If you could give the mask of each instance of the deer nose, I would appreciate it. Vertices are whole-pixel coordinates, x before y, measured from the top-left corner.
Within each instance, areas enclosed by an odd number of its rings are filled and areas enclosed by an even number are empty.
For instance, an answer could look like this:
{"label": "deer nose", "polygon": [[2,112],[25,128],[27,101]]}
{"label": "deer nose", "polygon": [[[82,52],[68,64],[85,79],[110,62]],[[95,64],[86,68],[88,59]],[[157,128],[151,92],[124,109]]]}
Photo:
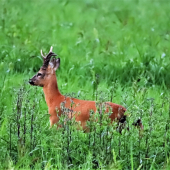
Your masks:
{"label": "deer nose", "polygon": [[34,85],[34,81],[33,83],[32,79],[29,79],[29,83],[32,85]]}

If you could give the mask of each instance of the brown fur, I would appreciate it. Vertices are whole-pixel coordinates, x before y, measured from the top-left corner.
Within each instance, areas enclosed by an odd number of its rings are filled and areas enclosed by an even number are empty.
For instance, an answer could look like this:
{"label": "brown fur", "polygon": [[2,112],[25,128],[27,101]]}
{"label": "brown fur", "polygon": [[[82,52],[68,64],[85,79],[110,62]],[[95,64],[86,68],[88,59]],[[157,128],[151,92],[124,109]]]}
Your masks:
{"label": "brown fur", "polygon": [[[31,85],[39,86],[43,87],[43,90],[45,95],[45,99],[48,106],[48,110],[50,115],[50,124],[51,126],[55,124],[59,121],[59,118],[62,113],[62,104],[71,111],[69,117],[71,117],[71,113],[74,116],[76,121],[81,122],[81,125],[84,130],[86,129],[86,121],[89,120],[90,116],[90,110],[92,110],[96,113],[96,102],[94,101],[81,100],[74,98],[66,97],[60,93],[59,89],[58,88],[55,72],[58,68],[60,64],[60,59],[54,59],[54,57],[44,69],[44,64],[43,66],[35,76],[31,79],[29,81]],[[111,115],[109,116],[111,120],[112,121],[116,119],[119,120],[125,116],[124,114],[126,110],[123,106],[114,103],[108,102],[105,103],[105,108],[106,108],[105,112],[109,112],[111,109]]]}

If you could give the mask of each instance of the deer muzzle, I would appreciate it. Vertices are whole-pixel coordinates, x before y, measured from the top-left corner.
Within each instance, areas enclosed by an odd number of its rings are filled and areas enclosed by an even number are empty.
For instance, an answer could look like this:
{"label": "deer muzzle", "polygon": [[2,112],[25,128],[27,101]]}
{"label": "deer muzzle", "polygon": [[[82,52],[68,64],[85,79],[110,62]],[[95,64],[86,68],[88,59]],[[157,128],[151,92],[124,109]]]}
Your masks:
{"label": "deer muzzle", "polygon": [[35,85],[33,80],[31,79],[29,79],[29,83],[32,85]]}

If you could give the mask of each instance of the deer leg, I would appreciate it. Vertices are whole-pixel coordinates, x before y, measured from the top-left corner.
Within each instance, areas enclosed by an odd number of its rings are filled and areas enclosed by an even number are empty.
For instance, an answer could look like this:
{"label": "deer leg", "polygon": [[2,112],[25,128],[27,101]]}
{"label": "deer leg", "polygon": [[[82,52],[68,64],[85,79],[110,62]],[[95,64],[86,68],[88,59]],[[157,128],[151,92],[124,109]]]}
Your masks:
{"label": "deer leg", "polygon": [[57,116],[58,115],[51,115],[50,118],[50,127],[54,126],[53,125],[58,123],[59,119]]}
{"label": "deer leg", "polygon": [[[120,134],[122,134],[122,130],[126,128],[126,115],[124,115],[118,120],[118,124],[117,129],[118,130]],[[127,130],[129,130],[128,127]]]}

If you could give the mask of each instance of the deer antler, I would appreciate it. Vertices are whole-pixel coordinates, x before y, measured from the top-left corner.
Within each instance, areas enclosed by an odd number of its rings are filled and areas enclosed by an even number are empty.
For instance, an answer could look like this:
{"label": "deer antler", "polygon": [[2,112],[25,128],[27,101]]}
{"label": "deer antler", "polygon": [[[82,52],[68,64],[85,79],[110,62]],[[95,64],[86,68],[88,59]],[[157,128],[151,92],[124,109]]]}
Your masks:
{"label": "deer antler", "polygon": [[49,53],[52,52],[53,47],[51,45]]}
{"label": "deer antler", "polygon": [[[42,51],[42,48],[40,51],[42,57],[45,58],[46,58]],[[53,47],[51,45],[49,53],[54,53],[52,51]]]}
{"label": "deer antler", "polygon": [[42,51],[43,50],[40,51],[44,61],[42,68],[46,69],[48,66],[50,60],[52,56],[56,56],[58,55],[52,52],[53,47],[51,46],[49,53],[45,56]]}
{"label": "deer antler", "polygon": [[40,50],[41,53],[41,55],[44,59],[45,57],[43,53],[41,48],[41,52]]}

